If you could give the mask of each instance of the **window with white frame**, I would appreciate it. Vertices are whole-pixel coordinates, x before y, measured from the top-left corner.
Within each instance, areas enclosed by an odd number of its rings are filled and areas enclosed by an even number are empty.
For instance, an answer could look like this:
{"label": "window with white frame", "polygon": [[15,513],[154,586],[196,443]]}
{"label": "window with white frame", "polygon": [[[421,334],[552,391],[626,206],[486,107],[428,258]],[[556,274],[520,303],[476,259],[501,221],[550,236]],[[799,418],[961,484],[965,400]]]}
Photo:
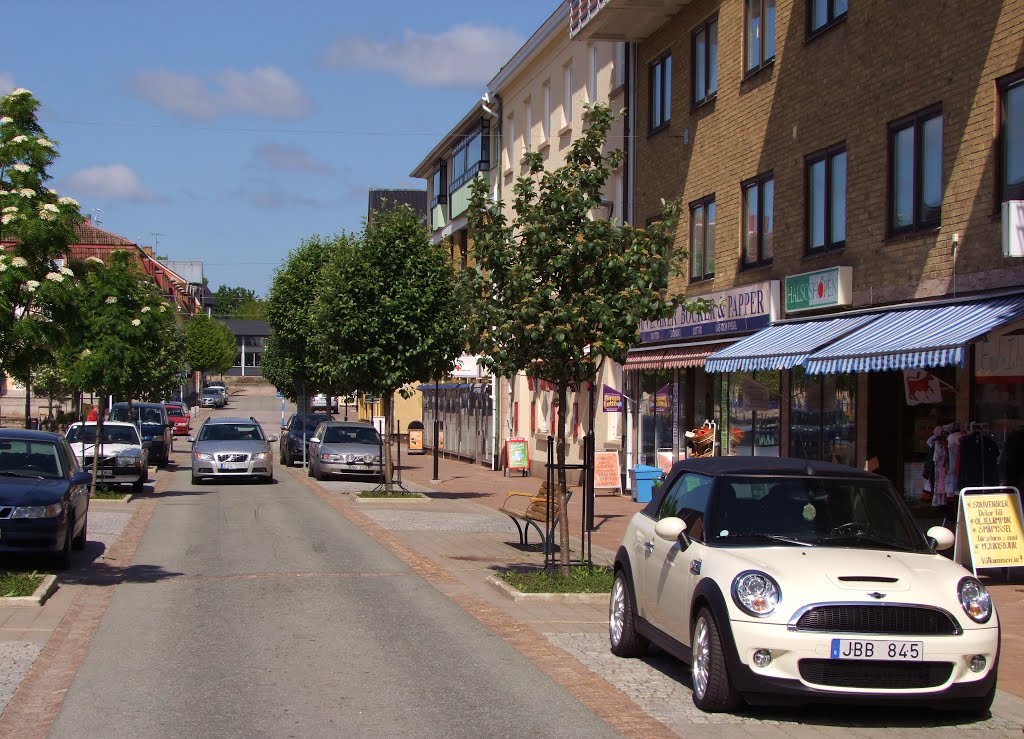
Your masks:
{"label": "window with white frame", "polygon": [[507,130],[507,169],[512,169],[517,161],[516,156],[516,128],[514,115],[509,115],[507,119],[506,132]]}
{"label": "window with white frame", "polygon": [[573,116],[573,71],[571,63],[564,67],[563,72],[564,85],[563,108],[563,126],[567,126],[571,123]]}
{"label": "window with white frame", "polygon": [[543,102],[543,115],[542,120],[543,134],[543,138],[546,143],[551,137],[552,110],[551,109],[551,88],[550,81],[546,81],[543,86],[542,94]]}
{"label": "window with white frame", "polygon": [[627,46],[626,42],[617,42],[615,45],[615,54],[613,76],[613,88],[617,89],[626,83],[626,70]]}
{"label": "window with white frame", "polygon": [[588,76],[587,91],[588,101],[592,103],[596,102],[598,93],[597,85],[598,71],[598,51],[597,47],[593,45],[588,48]]}
{"label": "window with white frame", "polygon": [[532,111],[532,101],[528,98],[524,103],[525,110],[523,136],[524,136],[524,151],[532,151],[532,130],[533,126]]}

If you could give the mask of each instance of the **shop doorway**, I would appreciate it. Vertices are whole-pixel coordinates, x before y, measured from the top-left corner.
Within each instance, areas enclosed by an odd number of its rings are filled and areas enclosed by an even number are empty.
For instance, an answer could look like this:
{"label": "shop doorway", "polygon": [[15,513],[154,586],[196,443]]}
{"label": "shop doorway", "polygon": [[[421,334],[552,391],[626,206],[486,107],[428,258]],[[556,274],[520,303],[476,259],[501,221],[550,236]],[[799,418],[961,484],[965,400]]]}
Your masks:
{"label": "shop doorway", "polygon": [[897,490],[904,490],[902,447],[904,414],[902,412],[904,405],[902,378],[899,372],[873,372],[868,374],[867,435],[867,459],[877,458],[879,467],[876,471],[893,482]]}

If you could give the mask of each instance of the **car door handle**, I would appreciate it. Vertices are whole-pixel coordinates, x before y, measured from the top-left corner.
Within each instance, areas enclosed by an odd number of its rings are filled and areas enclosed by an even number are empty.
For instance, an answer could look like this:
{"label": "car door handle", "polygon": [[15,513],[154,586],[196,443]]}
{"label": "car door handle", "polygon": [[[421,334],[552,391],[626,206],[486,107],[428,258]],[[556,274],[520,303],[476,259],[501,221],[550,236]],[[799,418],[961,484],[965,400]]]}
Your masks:
{"label": "car door handle", "polygon": [[653,553],[655,547],[654,540],[650,541],[644,542],[643,546],[648,554]]}

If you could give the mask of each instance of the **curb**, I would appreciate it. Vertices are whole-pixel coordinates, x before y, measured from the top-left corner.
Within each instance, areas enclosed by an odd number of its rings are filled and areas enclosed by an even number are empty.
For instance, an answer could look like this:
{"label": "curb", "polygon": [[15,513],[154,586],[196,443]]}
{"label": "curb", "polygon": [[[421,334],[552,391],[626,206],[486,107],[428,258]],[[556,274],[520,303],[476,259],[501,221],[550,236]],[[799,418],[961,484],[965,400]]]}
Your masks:
{"label": "curb", "polygon": [[421,493],[416,496],[386,497],[362,497],[357,493],[348,493],[349,499],[360,503],[376,503],[380,502],[385,504],[410,502],[413,503],[425,503],[431,500],[427,495]]}
{"label": "curb", "polygon": [[8,606],[29,607],[34,607],[41,606],[57,588],[57,575],[50,574],[45,576],[41,583],[36,589],[31,596],[9,597],[0,598],[0,605]]}
{"label": "curb", "polygon": [[516,589],[496,576],[492,575],[487,577],[486,581],[490,586],[516,603],[524,602],[529,603],[556,603],[592,605],[607,605],[610,596],[606,593],[525,593]]}
{"label": "curb", "polygon": [[90,506],[97,504],[105,504],[107,503],[115,505],[123,505],[129,503],[134,499],[134,494],[129,493],[119,499],[113,498],[90,498],[89,502]]}

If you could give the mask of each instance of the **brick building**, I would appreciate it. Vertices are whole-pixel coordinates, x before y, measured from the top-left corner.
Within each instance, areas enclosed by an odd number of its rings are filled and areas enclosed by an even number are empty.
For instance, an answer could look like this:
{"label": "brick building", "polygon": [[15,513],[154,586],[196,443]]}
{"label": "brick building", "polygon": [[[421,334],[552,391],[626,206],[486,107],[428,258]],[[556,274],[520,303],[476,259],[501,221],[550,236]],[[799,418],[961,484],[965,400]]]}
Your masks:
{"label": "brick building", "polygon": [[[637,93],[631,184],[637,224],[657,217],[661,198],[683,204],[676,244],[690,253],[685,272],[670,283],[673,290],[715,301],[714,315],[678,313],[675,319],[642,328],[643,341],[627,360],[628,386],[637,410],[629,420],[631,458],[684,454],[686,431],[708,419],[719,426],[717,453],[801,456],[860,465],[876,457],[881,471],[910,494],[922,494],[924,463],[957,425],[997,443],[1005,464],[1007,439],[1024,425],[1024,366],[1017,333],[1024,325],[1024,265],[1020,258],[1019,214],[1024,185],[1024,0],[886,2],[882,0],[679,0],[572,0],[570,32],[574,38],[627,41]],[[955,482],[996,482],[989,466]]]}

